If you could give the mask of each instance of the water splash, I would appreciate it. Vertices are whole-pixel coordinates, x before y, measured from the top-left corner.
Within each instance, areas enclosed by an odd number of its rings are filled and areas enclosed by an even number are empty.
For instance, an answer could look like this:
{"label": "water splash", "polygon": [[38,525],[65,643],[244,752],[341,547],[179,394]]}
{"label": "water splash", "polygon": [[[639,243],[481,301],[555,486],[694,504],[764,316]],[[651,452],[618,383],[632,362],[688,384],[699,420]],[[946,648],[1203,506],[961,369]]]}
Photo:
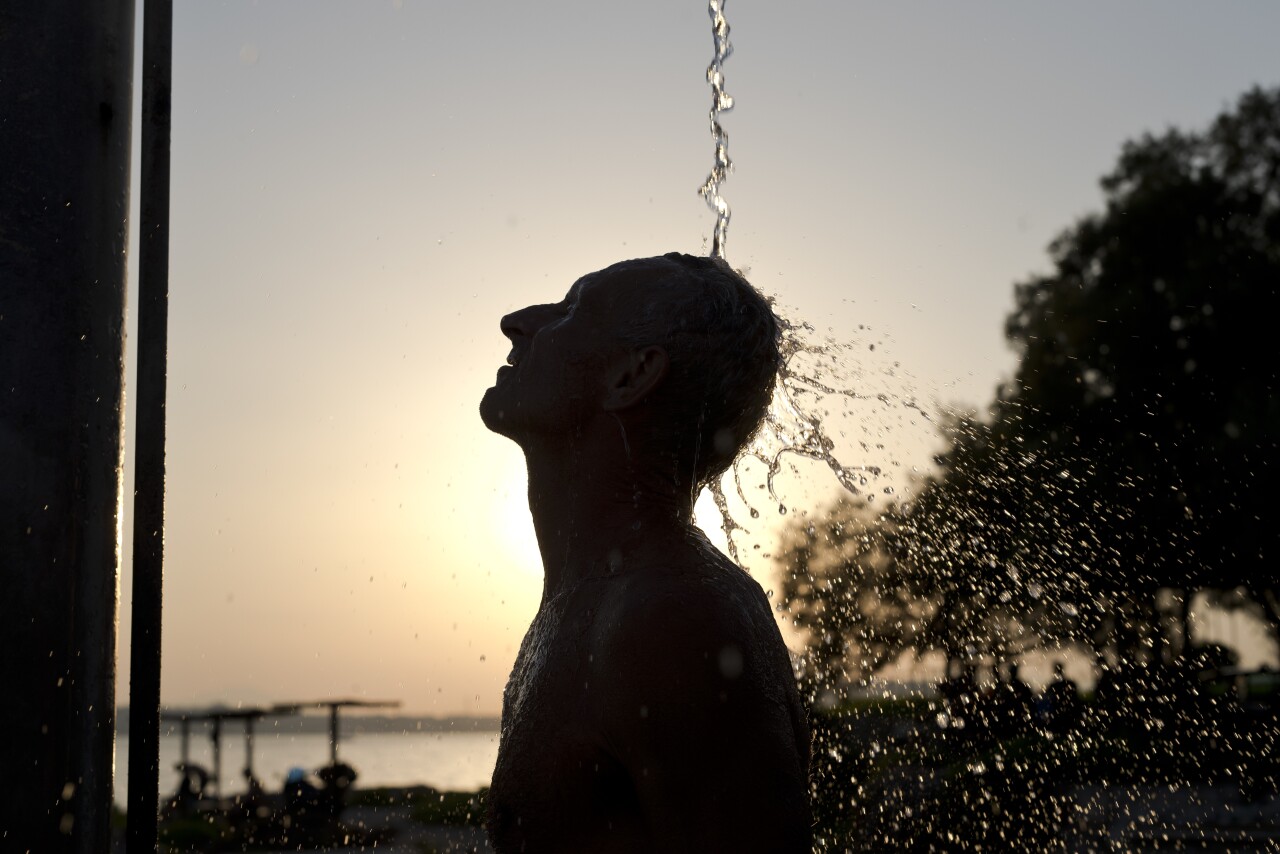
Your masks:
{"label": "water splash", "polygon": [[[735,514],[734,506],[741,508],[751,520],[761,520],[757,504],[768,500],[784,517],[813,504],[812,498],[786,502],[778,487],[779,476],[789,472],[810,483],[815,472],[800,473],[794,463],[808,461],[826,469],[845,498],[874,502],[877,492],[893,495],[894,487],[885,483],[904,476],[894,452],[885,447],[886,434],[893,431],[899,439],[908,435],[912,444],[932,445],[937,429],[936,419],[910,391],[918,382],[859,340],[840,341],[821,337],[811,324],[786,320],[774,305],[782,329],[781,352],[783,358],[770,407],[758,432],[721,481],[708,487],[720,517],[720,526],[732,557],[741,563],[738,538],[753,534],[741,513]],[[757,489],[753,471],[763,470]],[[869,359],[859,354],[865,349],[872,353]]]}
{"label": "water splash", "polygon": [[728,0],[708,0],[708,11],[712,21],[715,50],[712,61],[706,71],[706,78],[712,90],[713,98],[708,117],[714,144],[714,164],[699,191],[716,217],[711,256],[724,259],[728,227],[731,216],[730,208],[720,193],[720,187],[734,166],[728,154],[728,137],[719,120],[721,114],[732,110],[735,101],[724,89],[723,64],[732,53],[733,48],[729,40],[730,29],[723,11]]}

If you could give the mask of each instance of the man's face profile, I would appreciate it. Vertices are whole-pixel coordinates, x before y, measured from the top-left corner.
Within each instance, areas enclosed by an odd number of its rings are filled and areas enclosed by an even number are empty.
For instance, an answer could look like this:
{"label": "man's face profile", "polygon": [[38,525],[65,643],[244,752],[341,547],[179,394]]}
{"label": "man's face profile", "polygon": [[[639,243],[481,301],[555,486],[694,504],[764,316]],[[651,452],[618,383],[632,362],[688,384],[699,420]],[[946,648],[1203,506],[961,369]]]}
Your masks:
{"label": "man's face profile", "polygon": [[[809,735],[788,656],[763,589],[711,545],[693,523],[693,506],[700,484],[722,473],[763,416],[778,364],[777,325],[766,301],[722,261],[674,254],[623,262],[580,278],[558,303],[532,305],[502,317],[501,331],[511,342],[510,355],[479,406],[486,427],[518,442],[528,467],[529,506],[544,570],[544,594],[503,691],[503,729],[490,794],[488,829],[496,850],[714,850],[728,831],[742,831],[724,850],[801,851],[809,847],[806,789]],[[716,664],[725,648],[738,655],[731,677]],[[759,819],[751,828],[730,821],[738,813]]]}
{"label": "man's face profile", "polygon": [[556,432],[563,436],[606,407],[609,368],[629,352],[623,340],[624,325],[660,293],[661,269],[651,262],[625,262],[579,278],[559,303],[533,304],[502,317],[501,330],[513,344],[505,366],[499,369],[494,385],[486,391],[479,410],[488,429],[518,441],[532,434]]}

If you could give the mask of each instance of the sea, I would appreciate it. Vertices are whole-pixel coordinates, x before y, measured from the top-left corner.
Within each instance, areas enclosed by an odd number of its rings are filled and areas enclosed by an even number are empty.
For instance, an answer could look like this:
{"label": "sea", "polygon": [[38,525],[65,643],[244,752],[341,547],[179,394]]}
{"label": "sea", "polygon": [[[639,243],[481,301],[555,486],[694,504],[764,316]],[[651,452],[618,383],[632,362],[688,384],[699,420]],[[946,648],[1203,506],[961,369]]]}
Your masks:
{"label": "sea", "polygon": [[[497,756],[498,731],[465,732],[402,732],[344,733],[338,747],[338,759],[357,769],[356,787],[427,785],[443,791],[473,791],[489,785]],[[328,733],[273,733],[269,731],[254,736],[253,772],[269,792],[279,791],[291,769],[300,768],[310,773],[328,763],[330,748]],[[232,729],[221,737],[221,795],[230,795],[246,791],[244,737]],[[180,778],[175,766],[181,759],[181,738],[177,735],[161,735],[159,746],[160,768],[159,787],[162,798],[176,791]],[[127,802],[129,735],[120,733],[116,738],[114,802],[123,810]],[[189,743],[189,761],[213,772],[215,764],[210,740],[193,734]]]}

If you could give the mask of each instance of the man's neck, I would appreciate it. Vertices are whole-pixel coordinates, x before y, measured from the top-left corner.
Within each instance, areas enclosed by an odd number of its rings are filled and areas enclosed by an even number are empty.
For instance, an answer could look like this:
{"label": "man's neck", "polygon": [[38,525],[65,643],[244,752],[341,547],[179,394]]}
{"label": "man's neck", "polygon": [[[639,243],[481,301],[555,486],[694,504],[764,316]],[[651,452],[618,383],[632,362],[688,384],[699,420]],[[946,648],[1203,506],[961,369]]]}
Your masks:
{"label": "man's neck", "polygon": [[641,548],[685,536],[692,527],[692,508],[690,496],[672,484],[639,475],[627,448],[621,453],[608,438],[601,444],[583,440],[570,447],[526,447],[529,505],[544,567],[544,597],[550,597],[588,577],[623,571],[635,564],[634,557]]}

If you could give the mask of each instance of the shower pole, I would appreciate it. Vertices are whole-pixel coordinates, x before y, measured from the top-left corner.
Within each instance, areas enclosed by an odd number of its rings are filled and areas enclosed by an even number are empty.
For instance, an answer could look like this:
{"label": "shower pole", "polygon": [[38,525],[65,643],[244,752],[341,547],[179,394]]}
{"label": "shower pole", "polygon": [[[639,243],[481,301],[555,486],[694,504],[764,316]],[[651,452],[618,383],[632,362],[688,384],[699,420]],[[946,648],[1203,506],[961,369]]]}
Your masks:
{"label": "shower pole", "polygon": [[109,851],[116,693],[116,622],[121,494],[122,404],[135,0],[43,0],[0,4],[0,311],[0,567],[4,584],[0,602],[0,798],[0,851],[98,854]]}
{"label": "shower pole", "polygon": [[163,570],[169,232],[172,40],[172,0],[143,0],[143,26],[140,175],[137,394],[133,536],[132,630],[130,664],[130,735],[126,845],[127,854],[154,854],[157,847],[162,590]]}

